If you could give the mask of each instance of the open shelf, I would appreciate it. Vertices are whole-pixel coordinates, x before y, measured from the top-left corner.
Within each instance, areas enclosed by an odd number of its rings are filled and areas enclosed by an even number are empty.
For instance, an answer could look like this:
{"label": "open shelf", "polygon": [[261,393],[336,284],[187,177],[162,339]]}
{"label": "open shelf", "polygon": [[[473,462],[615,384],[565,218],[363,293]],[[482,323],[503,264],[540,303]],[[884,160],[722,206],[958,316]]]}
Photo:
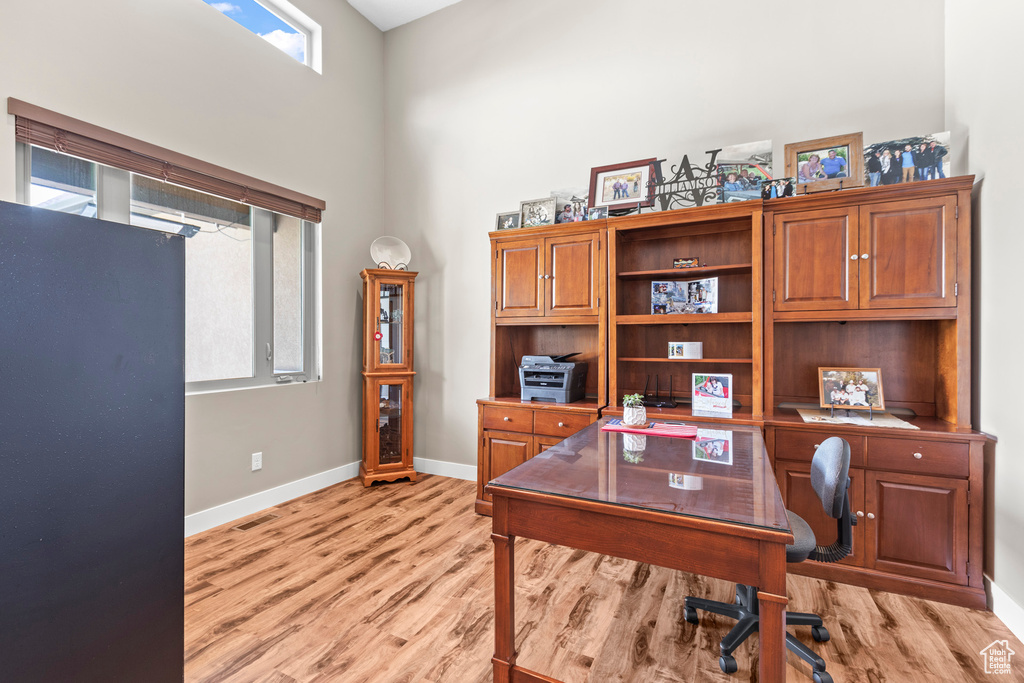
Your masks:
{"label": "open shelf", "polygon": [[621,272],[616,276],[621,280],[673,280],[696,279],[705,276],[712,276],[718,274],[741,273],[752,273],[752,263],[712,266],[703,266],[697,267],[631,271]]}
{"label": "open shelf", "polygon": [[728,312],[726,313],[662,314],[656,315],[624,315],[616,316],[615,321],[617,325],[673,325],[697,323],[747,323],[752,322],[753,316],[751,312]]}
{"label": "open shelf", "polygon": [[678,363],[697,363],[720,364],[751,364],[754,360],[750,358],[712,358],[690,359],[683,359],[652,357],[621,357],[617,360],[628,362],[655,362]]}

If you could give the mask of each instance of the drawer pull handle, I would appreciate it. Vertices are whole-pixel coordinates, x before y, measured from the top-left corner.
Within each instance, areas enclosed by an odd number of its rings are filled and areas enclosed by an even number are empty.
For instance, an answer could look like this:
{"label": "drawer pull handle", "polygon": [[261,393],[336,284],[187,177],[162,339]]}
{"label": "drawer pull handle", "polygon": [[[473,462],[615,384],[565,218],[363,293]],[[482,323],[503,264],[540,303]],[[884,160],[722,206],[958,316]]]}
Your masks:
{"label": "drawer pull handle", "polygon": [[919,452],[916,452],[912,454],[915,459],[922,459],[923,455],[923,454]]}
{"label": "drawer pull handle", "polygon": [[853,254],[850,256],[850,260],[858,260],[858,256],[857,254]]}
{"label": "drawer pull handle", "polygon": [[856,516],[862,518],[864,517],[864,512],[859,510],[856,512]]}
{"label": "drawer pull handle", "polygon": [[869,258],[869,254],[867,253],[863,254],[862,254],[860,258],[863,260],[868,260]]}
{"label": "drawer pull handle", "polygon": [[503,420],[507,422],[510,421],[510,417],[506,416],[502,418],[504,419]]}
{"label": "drawer pull handle", "polygon": [[875,515],[872,513],[868,513],[867,516],[868,519],[875,519]]}
{"label": "drawer pull handle", "polygon": [[559,422],[558,425],[560,428],[565,426],[563,422]]}

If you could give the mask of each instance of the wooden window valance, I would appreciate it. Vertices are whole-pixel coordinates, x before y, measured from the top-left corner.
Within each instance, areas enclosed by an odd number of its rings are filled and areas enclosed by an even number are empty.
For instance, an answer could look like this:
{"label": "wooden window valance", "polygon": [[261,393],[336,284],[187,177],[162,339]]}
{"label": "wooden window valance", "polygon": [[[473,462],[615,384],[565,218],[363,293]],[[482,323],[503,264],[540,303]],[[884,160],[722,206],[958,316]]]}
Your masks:
{"label": "wooden window valance", "polygon": [[16,140],[158,179],[316,223],[321,222],[321,214],[326,206],[324,201],[111,131],[13,98],[8,98],[8,113],[16,116]]}

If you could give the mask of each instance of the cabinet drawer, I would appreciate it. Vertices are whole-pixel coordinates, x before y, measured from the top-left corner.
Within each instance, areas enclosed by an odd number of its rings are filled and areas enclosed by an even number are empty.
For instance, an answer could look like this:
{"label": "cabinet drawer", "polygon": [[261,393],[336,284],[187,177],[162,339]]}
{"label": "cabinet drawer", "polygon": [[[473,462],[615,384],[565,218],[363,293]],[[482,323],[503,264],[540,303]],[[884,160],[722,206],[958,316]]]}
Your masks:
{"label": "cabinet drawer", "polygon": [[967,478],[969,472],[969,445],[964,443],[939,442],[922,440],[868,437],[867,465],[871,469]]}
{"label": "cabinet drawer", "polygon": [[[777,460],[802,461],[812,461],[816,446],[833,434],[816,432],[776,429],[774,457]],[[851,467],[862,467],[864,463],[863,437],[851,435],[843,435],[844,439],[851,445]]]}
{"label": "cabinet drawer", "polygon": [[565,438],[591,424],[592,420],[590,415],[576,413],[539,411],[535,414],[534,423],[534,433]]}
{"label": "cabinet drawer", "polygon": [[528,408],[510,408],[494,406],[485,406],[483,410],[483,429],[493,429],[529,433],[533,433],[533,411]]}

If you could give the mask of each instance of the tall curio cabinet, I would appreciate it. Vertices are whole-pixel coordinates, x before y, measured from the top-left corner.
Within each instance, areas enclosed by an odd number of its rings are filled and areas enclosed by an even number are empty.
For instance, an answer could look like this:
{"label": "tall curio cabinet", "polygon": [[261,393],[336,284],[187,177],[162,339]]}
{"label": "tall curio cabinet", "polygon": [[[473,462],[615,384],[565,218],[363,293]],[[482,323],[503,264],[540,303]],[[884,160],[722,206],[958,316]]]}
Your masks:
{"label": "tall curio cabinet", "polygon": [[394,481],[405,477],[415,482],[416,474],[413,468],[413,336],[414,288],[415,272],[385,269],[367,269],[362,271],[364,311],[363,396],[363,457],[359,475],[365,487],[376,481]]}

